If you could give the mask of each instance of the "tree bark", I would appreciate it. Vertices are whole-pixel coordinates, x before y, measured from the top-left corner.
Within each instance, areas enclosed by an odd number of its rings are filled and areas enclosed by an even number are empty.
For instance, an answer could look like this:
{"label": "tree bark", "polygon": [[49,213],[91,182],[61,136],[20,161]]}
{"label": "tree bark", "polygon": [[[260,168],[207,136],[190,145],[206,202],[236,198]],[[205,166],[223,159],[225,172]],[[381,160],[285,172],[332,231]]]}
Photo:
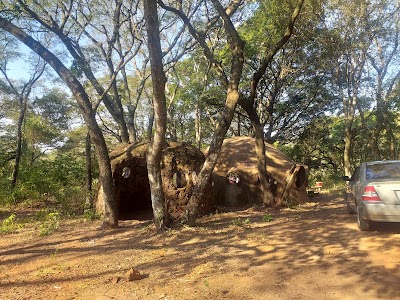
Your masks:
{"label": "tree bark", "polygon": [[201,149],[202,139],[202,135],[201,116],[201,112],[200,107],[199,100],[197,100],[195,110],[195,143],[197,148],[200,149]]}
{"label": "tree bark", "polygon": [[20,101],[20,110],[17,127],[17,146],[15,154],[15,162],[13,171],[12,175],[11,188],[14,189],[16,185],[18,177],[19,169],[22,153],[22,144],[23,136],[22,129],[23,123],[25,119],[27,107],[27,99],[28,98],[24,97]]}
{"label": "tree bark", "polygon": [[151,71],[153,91],[154,98],[153,102],[155,121],[155,131],[153,141],[150,143],[146,159],[147,163],[148,175],[150,185],[152,206],[155,226],[160,231],[164,230],[168,223],[168,217],[166,212],[164,194],[162,185],[161,170],[160,164],[162,151],[165,141],[167,113],[165,91],[166,77],[163,68],[162,55],[159,31],[159,23],[157,9],[157,0],[144,0],[144,14],[146,23]]}
{"label": "tree bark", "polygon": [[351,149],[352,139],[351,126],[350,124],[346,124],[345,132],[344,145],[344,151],[343,155],[344,165],[344,170],[345,176],[349,176],[350,177],[352,173],[351,168]]}
{"label": "tree bark", "polygon": [[270,186],[270,177],[267,171],[266,154],[265,155],[266,150],[265,145],[263,128],[260,122],[260,119],[253,105],[249,105],[250,103],[245,104],[241,103],[242,108],[245,110],[249,117],[255,134],[255,146],[257,158],[257,167],[262,193],[262,201],[265,206],[272,206],[274,203],[274,197],[271,191]]}
{"label": "tree bark", "polygon": [[95,146],[99,166],[100,180],[103,187],[104,193],[105,210],[103,218],[103,226],[107,228],[114,228],[118,226],[118,214],[115,201],[114,188],[110,161],[108,153],[108,149],[102,132],[96,121],[95,112],[92,107],[88,96],[82,85],[69,69],[65,67],[59,59],[51,52],[41,44],[28,35],[18,27],[14,25],[6,19],[0,17],[0,27],[10,33],[40,56],[51,66],[72,92],[78,104],[85,122],[89,130],[90,135]]}
{"label": "tree bark", "polygon": [[88,132],[85,141],[85,149],[86,169],[86,196],[85,209],[91,209],[93,208],[93,204],[92,177],[92,168],[91,147],[91,140],[90,135]]}
{"label": "tree bark", "polygon": [[129,135],[129,139],[134,145],[137,141],[137,133],[135,123],[135,116],[136,108],[132,105],[128,105],[128,119],[127,123]]}
{"label": "tree bark", "polygon": [[146,134],[146,137],[147,141],[152,141],[153,137],[153,129],[155,116],[154,107],[153,101],[151,101],[150,113],[148,123]]}

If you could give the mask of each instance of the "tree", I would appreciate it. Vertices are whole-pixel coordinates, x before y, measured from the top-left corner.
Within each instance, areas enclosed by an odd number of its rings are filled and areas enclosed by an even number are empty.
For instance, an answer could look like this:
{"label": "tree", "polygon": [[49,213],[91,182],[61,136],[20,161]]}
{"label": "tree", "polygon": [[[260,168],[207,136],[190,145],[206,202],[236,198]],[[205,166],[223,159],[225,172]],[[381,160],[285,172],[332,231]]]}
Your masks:
{"label": "tree", "polygon": [[[258,68],[254,73],[251,79],[249,97],[242,96],[240,104],[249,116],[254,130],[256,142],[257,166],[258,171],[263,194],[263,203],[266,205],[272,205],[274,200],[269,184],[270,177],[267,172],[264,136],[264,130],[254,104],[256,99],[259,82],[265,74],[267,67],[272,61],[277,52],[286,44],[293,33],[294,28],[294,24],[299,15],[304,2],[303,0],[300,0],[295,8],[293,12],[288,26],[285,31],[284,35],[263,55]],[[279,198],[277,205],[281,204]]]}
{"label": "tree", "polygon": [[[395,123],[395,116],[392,112],[394,107],[390,104],[396,96],[394,89],[400,82],[400,68],[398,67],[400,50],[399,44],[400,40],[400,25],[399,8],[394,1],[376,1],[376,3],[372,3],[368,9],[369,12],[366,17],[367,27],[372,38],[372,42],[367,53],[368,61],[372,68],[370,74],[375,76],[375,82],[372,87],[374,91],[375,111],[375,124],[372,131],[372,152],[375,160],[384,158],[393,159],[397,158],[395,131],[394,128],[398,127]],[[382,147],[385,143],[386,140],[390,150],[388,154],[384,155]],[[381,136],[384,131],[386,136]]]}
{"label": "tree", "polygon": [[28,100],[32,91],[33,87],[43,74],[46,66],[42,60],[38,60],[35,67],[33,72],[30,77],[25,83],[21,84],[16,84],[10,79],[8,75],[7,68],[8,59],[3,55],[3,62],[0,66],[0,71],[13,94],[16,99],[17,99],[19,108],[19,114],[17,122],[17,143],[15,154],[15,162],[13,171],[12,176],[11,184],[11,188],[15,188],[17,182],[20,165],[22,154],[23,132],[23,124],[25,120],[28,106]]}
{"label": "tree", "polygon": [[118,223],[115,200],[114,199],[114,190],[108,150],[104,137],[97,123],[95,116],[95,112],[91,104],[88,96],[83,86],[71,71],[50,51],[37,41],[27,34],[20,28],[9,21],[0,15],[0,28],[8,32],[30,48],[49,64],[65,83],[71,91],[79,105],[81,112],[96,147],[96,151],[99,165],[100,177],[104,191],[106,205],[103,224],[107,227],[116,227]]}
{"label": "tree", "polygon": [[[398,34],[396,34],[398,26],[398,8],[394,1],[368,1],[338,2],[333,0],[327,3],[336,9],[330,11],[328,17],[332,20],[327,27],[331,42],[335,41],[337,47],[333,55],[337,61],[334,76],[337,87],[337,91],[342,100],[343,110],[346,122],[344,137],[344,166],[346,175],[351,175],[352,147],[354,143],[355,128],[353,127],[356,117],[361,117],[362,129],[368,131],[369,141],[365,141],[371,145],[370,151],[375,154],[373,159],[381,159],[378,145],[384,125],[383,118],[385,114],[385,98],[390,99],[391,89],[398,79],[398,74],[392,64],[388,74],[389,62],[395,57],[398,50]],[[368,119],[373,116],[367,113],[372,106],[370,94],[374,90],[376,106],[375,126],[368,128]],[[388,94],[384,95],[383,89],[385,76],[389,77],[386,85]],[[376,85],[372,83],[371,78],[374,73],[376,77]],[[388,129],[387,139],[394,140]],[[390,114],[386,114],[390,120]]]}
{"label": "tree", "polygon": [[[213,135],[204,165],[199,174],[199,180],[197,184],[187,207],[187,220],[190,225],[194,224],[197,214],[197,208],[217,160],[224,137],[228,130],[232,121],[238,100],[250,117],[256,133],[256,147],[258,158],[258,167],[264,194],[264,204],[271,204],[271,194],[269,190],[268,175],[266,170],[264,137],[258,116],[254,108],[255,93],[259,81],[264,74],[266,68],[276,53],[287,41],[292,33],[294,24],[304,1],[298,1],[287,30],[284,35],[267,54],[263,56],[262,63],[253,77],[252,88],[250,97],[245,97],[240,90],[242,80],[245,57],[245,43],[235,26],[232,18],[244,2],[240,1],[231,2],[225,9],[219,1],[211,1],[213,11],[206,1],[198,4],[204,6],[207,11],[212,13],[203,20],[196,20],[197,24],[207,24],[202,28],[194,28],[195,21],[189,19],[195,13],[185,13],[181,5],[174,7],[159,0],[160,6],[166,10],[178,15],[187,27],[193,38],[197,41],[209,63],[214,68],[220,79],[220,84],[224,87],[226,95],[224,110]],[[224,44],[220,42],[222,36],[220,30],[215,30],[211,32],[210,27],[221,24],[225,34],[225,40],[227,47],[225,51],[225,55],[221,61],[217,56],[206,39],[212,40],[211,35],[218,37],[217,48]],[[244,22],[238,18],[237,22]]]}
{"label": "tree", "polygon": [[157,230],[163,230],[168,223],[164,201],[164,195],[161,176],[161,168],[160,164],[161,160],[162,149],[165,143],[166,123],[167,116],[166,109],[165,88],[166,78],[163,68],[162,55],[159,32],[158,12],[157,5],[157,0],[148,0],[144,2],[144,13],[146,22],[149,54],[150,59],[154,98],[153,103],[155,115],[155,131],[154,138],[149,147],[146,159],[147,163],[148,175],[150,186],[154,220]]}
{"label": "tree", "polygon": [[197,186],[195,186],[190,200],[187,206],[186,215],[187,221],[189,225],[194,225],[197,215],[197,209],[207,185],[211,177],[212,172],[216,163],[225,135],[231,123],[237,103],[239,99],[239,85],[242,73],[244,58],[243,53],[244,47],[244,43],[238,34],[229,16],[237,6],[231,6],[226,11],[218,0],[211,0],[212,4],[216,12],[221,19],[222,25],[227,36],[227,40],[231,53],[231,61],[230,76],[229,80],[221,65],[212,53],[205,40],[205,36],[196,30],[187,15],[183,11],[181,6],[176,8],[165,4],[161,1],[157,1],[161,7],[178,15],[185,24],[193,37],[199,44],[210,63],[215,66],[220,77],[222,83],[226,90],[226,97],[224,109],[222,116],[214,132],[206,158],[202,168],[199,173]]}

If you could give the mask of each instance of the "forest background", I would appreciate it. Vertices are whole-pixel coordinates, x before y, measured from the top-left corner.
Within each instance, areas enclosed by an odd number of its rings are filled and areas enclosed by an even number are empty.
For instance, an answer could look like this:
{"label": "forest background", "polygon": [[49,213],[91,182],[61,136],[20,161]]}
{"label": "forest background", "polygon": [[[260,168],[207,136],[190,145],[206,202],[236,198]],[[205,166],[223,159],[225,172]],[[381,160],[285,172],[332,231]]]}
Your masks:
{"label": "forest background", "polygon": [[[99,181],[109,187],[112,196],[112,183],[108,152],[121,142],[153,141],[148,165],[157,164],[158,145],[166,138],[190,143],[202,150],[211,147],[201,174],[206,180],[211,171],[224,136],[254,135],[275,145],[293,159],[310,167],[310,184],[318,180],[331,187],[339,184],[342,175],[349,175],[360,161],[384,159],[399,159],[400,52],[399,47],[400,3],[396,0],[358,0],[354,1],[324,0],[148,1],[132,1],[116,0],[109,3],[95,0],[45,1],[1,0],[0,8],[0,204],[5,205],[44,203],[56,204],[60,213],[82,213],[90,204]],[[113,212],[115,204],[110,195],[105,220],[111,226],[116,226],[118,221]],[[153,209],[162,206],[162,196],[152,192]],[[155,169],[150,183],[154,192],[157,185],[157,167]]]}

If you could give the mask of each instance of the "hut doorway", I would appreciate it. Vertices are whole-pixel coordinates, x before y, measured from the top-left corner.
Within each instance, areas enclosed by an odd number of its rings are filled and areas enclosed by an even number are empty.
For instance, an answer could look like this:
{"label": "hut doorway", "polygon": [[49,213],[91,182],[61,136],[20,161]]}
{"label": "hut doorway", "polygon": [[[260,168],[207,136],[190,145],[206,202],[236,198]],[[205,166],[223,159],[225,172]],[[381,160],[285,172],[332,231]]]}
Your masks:
{"label": "hut doorway", "polygon": [[149,183],[145,158],[139,157],[135,157],[126,164],[121,163],[117,168],[114,174],[116,197],[119,210],[119,220],[148,220],[152,219],[152,213],[151,196]]}

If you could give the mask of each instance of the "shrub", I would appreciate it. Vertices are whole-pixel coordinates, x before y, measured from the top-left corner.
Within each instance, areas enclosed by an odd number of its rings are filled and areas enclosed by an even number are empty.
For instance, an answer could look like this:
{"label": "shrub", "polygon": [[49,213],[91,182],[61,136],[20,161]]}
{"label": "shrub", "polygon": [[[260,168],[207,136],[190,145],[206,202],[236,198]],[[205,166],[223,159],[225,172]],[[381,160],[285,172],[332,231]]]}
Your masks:
{"label": "shrub", "polygon": [[14,233],[22,226],[16,223],[16,217],[14,213],[12,213],[9,217],[4,220],[3,220],[0,232],[6,234]]}
{"label": "shrub", "polygon": [[100,219],[100,214],[94,209],[86,209],[84,212],[84,219],[88,221],[90,221]]}
{"label": "shrub", "polygon": [[273,219],[272,215],[268,214],[264,214],[266,215],[263,215],[262,220],[265,222],[271,222]]}
{"label": "shrub", "polygon": [[60,214],[57,212],[51,212],[51,213],[46,214],[44,222],[39,226],[39,233],[41,236],[45,236],[50,234],[57,230],[59,227],[60,218]]}
{"label": "shrub", "polygon": [[250,219],[248,218],[244,219],[238,218],[231,221],[232,225],[238,226],[242,227],[248,224],[250,224]]}

